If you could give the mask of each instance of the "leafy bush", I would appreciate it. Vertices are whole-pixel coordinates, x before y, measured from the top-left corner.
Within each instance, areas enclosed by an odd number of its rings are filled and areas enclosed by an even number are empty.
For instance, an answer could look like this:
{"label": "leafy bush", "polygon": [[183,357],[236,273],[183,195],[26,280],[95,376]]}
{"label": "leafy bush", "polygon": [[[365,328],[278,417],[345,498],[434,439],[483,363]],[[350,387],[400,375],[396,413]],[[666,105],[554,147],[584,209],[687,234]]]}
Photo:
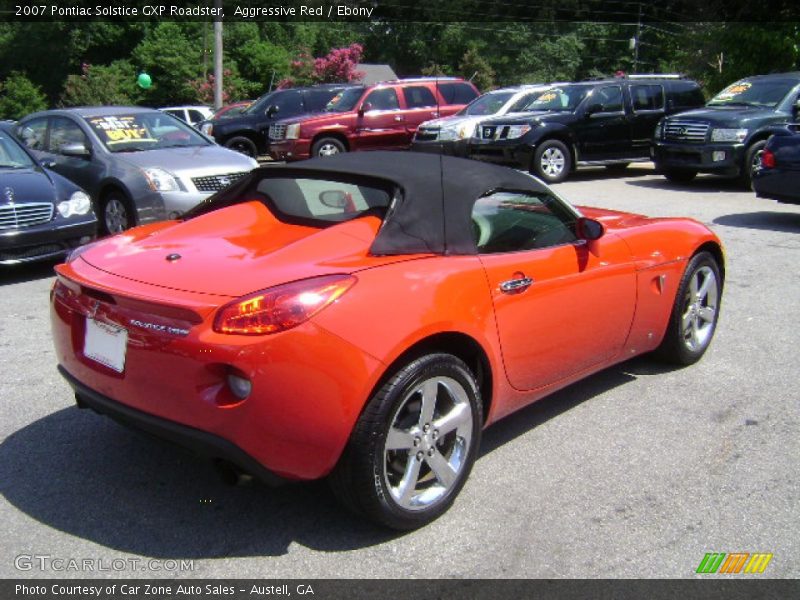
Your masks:
{"label": "leafy bush", "polygon": [[33,112],[46,109],[47,105],[46,98],[39,87],[34,84],[23,74],[19,72],[12,72],[4,81],[0,82],[0,118],[16,120]]}

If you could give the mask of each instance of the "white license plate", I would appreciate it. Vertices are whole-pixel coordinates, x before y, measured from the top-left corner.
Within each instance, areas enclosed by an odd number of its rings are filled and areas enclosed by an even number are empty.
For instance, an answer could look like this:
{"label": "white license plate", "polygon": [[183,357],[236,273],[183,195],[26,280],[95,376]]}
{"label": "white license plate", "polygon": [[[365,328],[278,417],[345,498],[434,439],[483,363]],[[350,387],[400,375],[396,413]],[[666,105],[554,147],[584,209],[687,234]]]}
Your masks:
{"label": "white license plate", "polygon": [[97,362],[119,373],[124,371],[128,334],[125,329],[86,318],[86,332],[84,344],[84,355],[88,358]]}

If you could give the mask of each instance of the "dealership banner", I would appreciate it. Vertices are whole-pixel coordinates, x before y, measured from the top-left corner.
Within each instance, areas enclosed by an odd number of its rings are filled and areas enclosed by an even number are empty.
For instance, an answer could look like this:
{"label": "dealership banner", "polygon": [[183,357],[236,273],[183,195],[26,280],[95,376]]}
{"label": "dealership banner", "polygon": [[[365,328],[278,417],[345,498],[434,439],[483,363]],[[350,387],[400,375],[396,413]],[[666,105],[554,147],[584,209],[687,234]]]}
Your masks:
{"label": "dealership banner", "polygon": [[40,580],[0,580],[0,598],[7,600],[35,599],[40,600],[250,600],[258,598],[307,600],[397,599],[408,600],[481,600],[534,598],[538,600],[559,599],[671,599],[735,600],[753,598],[782,599],[800,596],[800,580],[745,580],[741,579],[665,580],[429,580],[319,580],[315,579],[213,580],[188,579],[184,580],[133,579],[129,580]]}

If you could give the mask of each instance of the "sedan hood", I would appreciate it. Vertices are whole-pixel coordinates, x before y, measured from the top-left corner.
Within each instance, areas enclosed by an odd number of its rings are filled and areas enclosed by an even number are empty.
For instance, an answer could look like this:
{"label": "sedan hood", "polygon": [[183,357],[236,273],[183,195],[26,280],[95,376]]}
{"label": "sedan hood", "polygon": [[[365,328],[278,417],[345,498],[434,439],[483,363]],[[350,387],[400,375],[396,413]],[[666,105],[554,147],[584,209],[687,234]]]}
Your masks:
{"label": "sedan hood", "polygon": [[26,168],[24,169],[0,169],[0,205],[5,205],[11,201],[15,204],[35,202],[56,202],[52,180],[44,170],[37,168]]}
{"label": "sedan hood", "polygon": [[177,147],[148,150],[136,152],[119,152],[112,155],[136,166],[148,168],[160,168],[176,174],[187,171],[196,172],[205,168],[214,173],[227,173],[245,171],[249,171],[257,166],[257,162],[242,154],[216,145],[203,146]]}
{"label": "sedan hood", "polygon": [[95,244],[79,257],[96,268],[123,278],[164,288],[223,296],[235,297],[283,283],[320,275],[352,272],[371,266],[396,261],[399,257],[369,257],[368,250],[382,221],[375,216],[364,217],[322,229],[282,223],[276,219],[264,205],[258,202],[250,202],[222,209],[182,222],[166,222],[137,228]]}

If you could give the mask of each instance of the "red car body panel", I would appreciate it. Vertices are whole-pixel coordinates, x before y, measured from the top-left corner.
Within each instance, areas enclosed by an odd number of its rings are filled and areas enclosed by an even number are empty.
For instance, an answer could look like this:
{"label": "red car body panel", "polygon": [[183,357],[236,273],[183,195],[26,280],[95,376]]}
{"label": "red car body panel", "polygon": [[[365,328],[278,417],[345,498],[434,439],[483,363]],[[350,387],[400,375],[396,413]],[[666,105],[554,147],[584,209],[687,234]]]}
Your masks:
{"label": "red car body panel", "polygon": [[[473,341],[485,356],[490,384],[486,425],[553,391],[612,364],[656,348],[663,336],[679,282],[689,256],[708,243],[720,248],[719,240],[703,225],[684,219],[651,219],[636,215],[583,207],[582,213],[603,223],[607,231],[599,240],[574,242],[532,251],[479,255],[371,255],[369,249],[382,221],[368,215],[323,229],[279,222],[260,202],[245,202],[177,223],[163,223],[137,228],[100,242],[69,263],[56,267],[58,278],[52,293],[52,330],[58,361],[72,377],[118,403],[228,440],[275,474],[292,479],[316,479],[334,468],[367,401],[398,359],[420,342],[445,333]],[[358,280],[341,298],[298,327],[268,336],[218,334],[213,327],[216,311],[236,297],[290,281],[345,272]],[[83,355],[87,316],[121,327],[129,333],[124,369],[121,374]],[[246,401],[235,398],[224,382],[231,371],[245,373],[254,387]],[[534,294],[499,294],[499,284],[520,273],[532,278]],[[182,255],[179,261],[164,260],[172,253]]]}

